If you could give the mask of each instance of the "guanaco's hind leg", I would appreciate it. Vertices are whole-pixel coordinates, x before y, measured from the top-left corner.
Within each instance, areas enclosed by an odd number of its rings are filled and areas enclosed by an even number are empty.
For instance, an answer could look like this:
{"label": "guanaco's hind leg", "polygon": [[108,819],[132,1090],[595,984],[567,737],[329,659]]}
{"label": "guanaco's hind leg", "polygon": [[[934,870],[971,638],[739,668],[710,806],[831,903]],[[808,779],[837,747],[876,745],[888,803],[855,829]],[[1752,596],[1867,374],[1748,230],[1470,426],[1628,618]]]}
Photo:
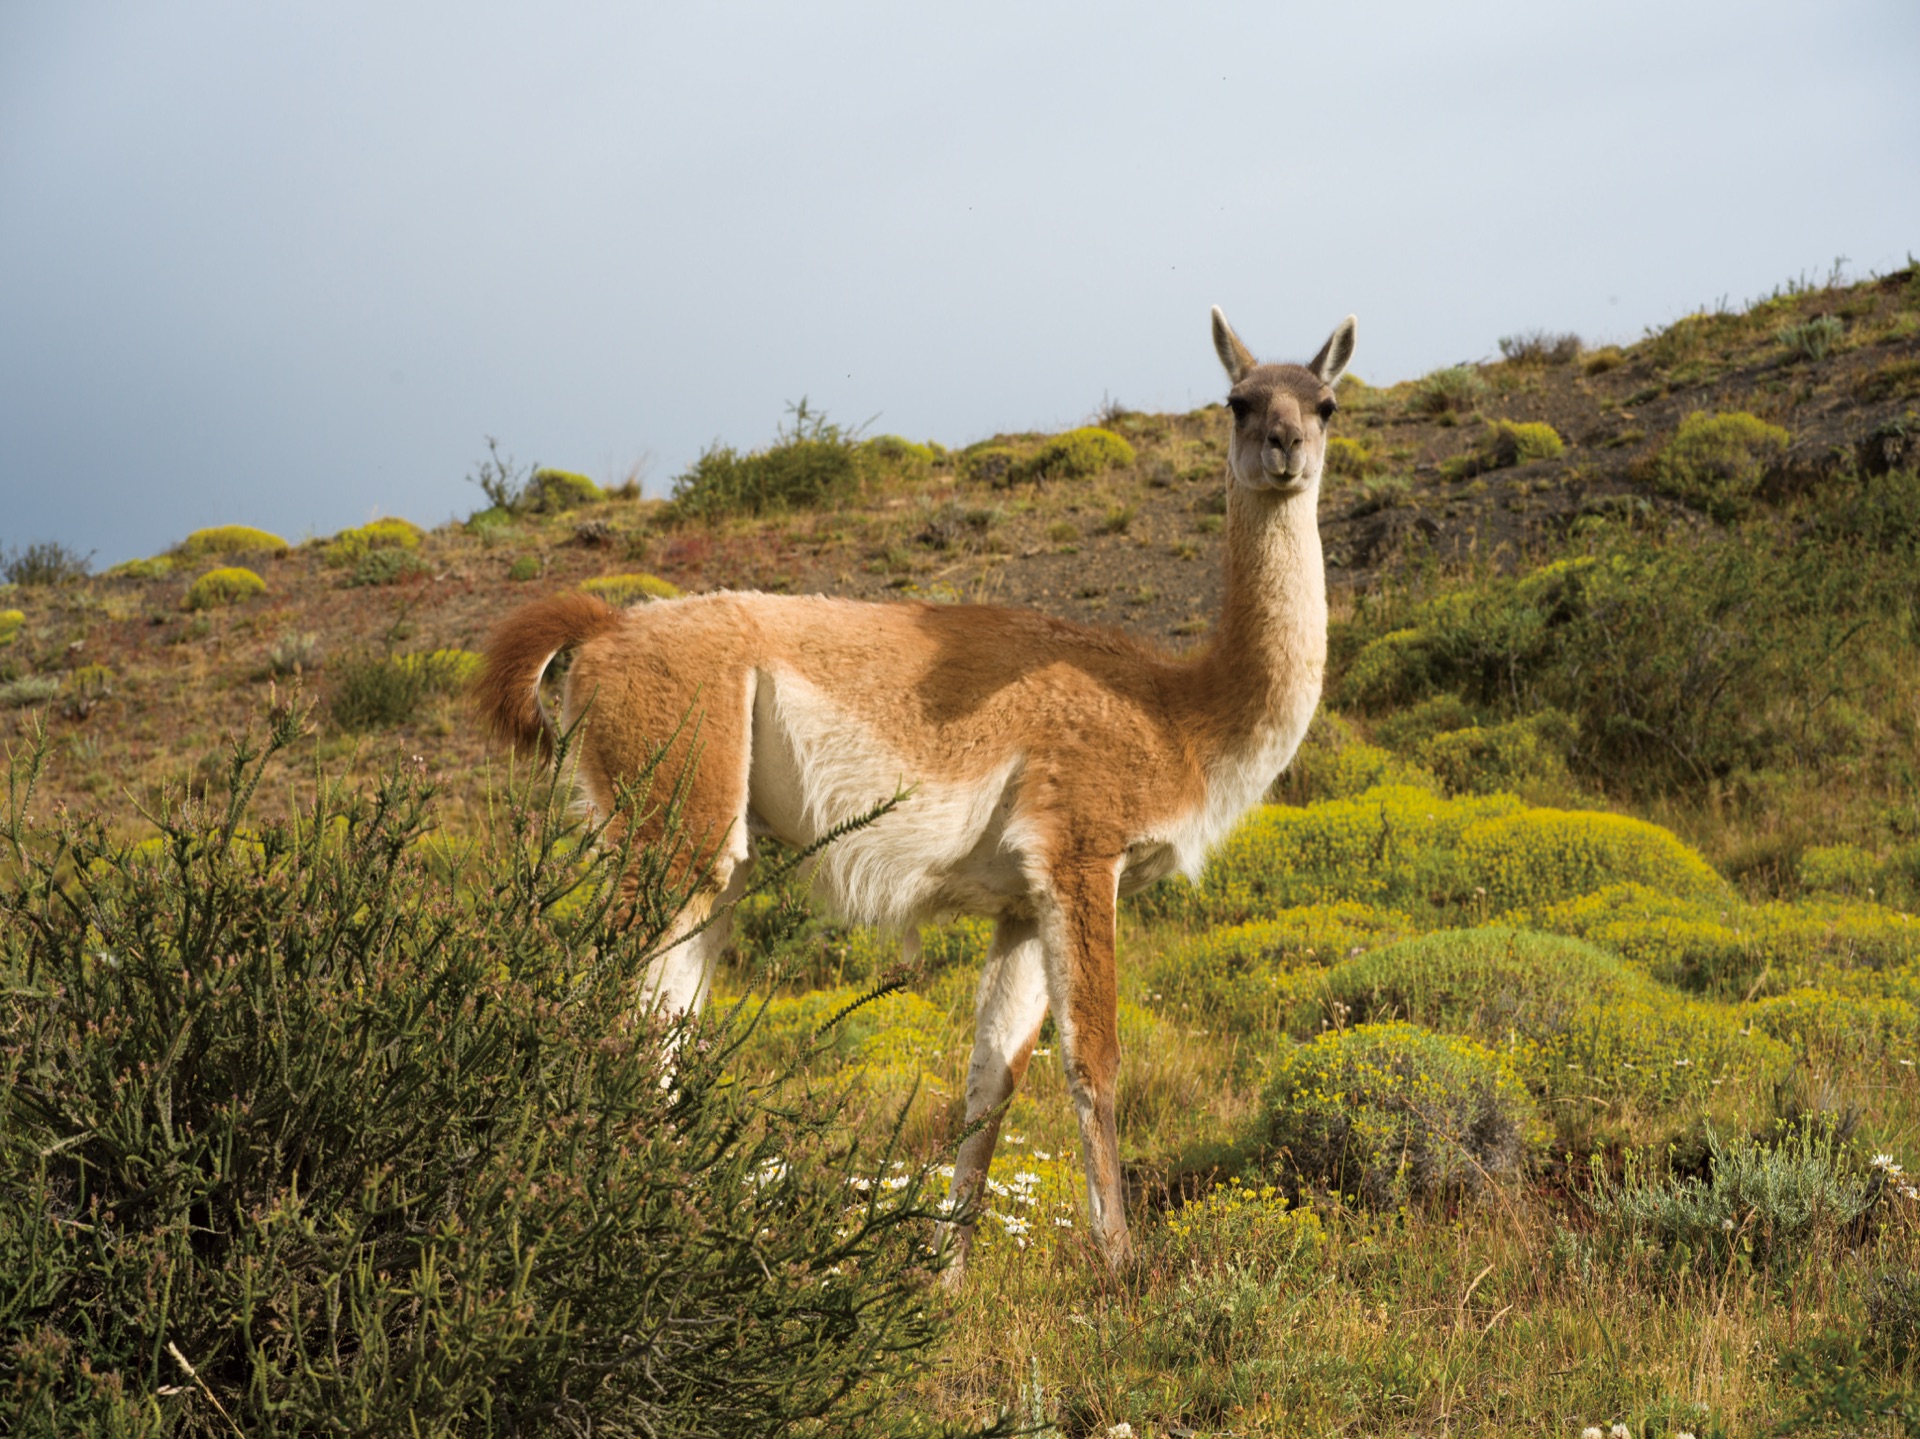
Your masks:
{"label": "guanaco's hind leg", "polygon": [[[731,863],[724,886],[717,895],[710,893],[693,899],[675,921],[662,952],[650,963],[640,994],[642,1008],[660,1008],[669,1015],[698,1012],[704,1007],[710,988],[713,966],[729,941],[732,925],[732,906],[744,892],[753,864],[751,849],[745,858]],[[711,920],[703,929],[698,926],[711,915]]]}
{"label": "guanaco's hind leg", "polygon": [[1116,979],[1116,866],[1089,863],[1056,870],[1041,918],[1049,996],[1060,1034],[1066,1077],[1080,1126],[1089,1198],[1089,1227],[1110,1265],[1119,1268],[1131,1258],[1115,1113],[1119,1058]]}
{"label": "guanaco's hind leg", "polygon": [[[998,1138],[1003,1108],[1024,1076],[1049,1002],[1041,942],[1035,921],[1002,919],[996,926],[993,942],[978,988],[976,1034],[968,1076],[965,1113],[968,1126],[982,1125],[962,1143],[956,1158],[950,1201],[951,1212],[971,1211],[980,1196]],[[945,1225],[941,1238],[951,1260],[945,1276],[948,1286],[958,1285],[972,1244],[975,1225],[968,1222]]]}

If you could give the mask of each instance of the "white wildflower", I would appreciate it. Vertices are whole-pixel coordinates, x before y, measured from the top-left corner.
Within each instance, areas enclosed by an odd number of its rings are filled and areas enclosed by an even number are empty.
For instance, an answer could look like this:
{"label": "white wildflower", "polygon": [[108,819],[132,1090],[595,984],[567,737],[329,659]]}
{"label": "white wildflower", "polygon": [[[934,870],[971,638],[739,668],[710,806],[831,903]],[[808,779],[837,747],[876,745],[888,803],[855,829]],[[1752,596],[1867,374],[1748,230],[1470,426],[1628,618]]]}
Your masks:
{"label": "white wildflower", "polygon": [[882,1180],[882,1188],[891,1191],[906,1187],[911,1181],[907,1176],[892,1176]]}
{"label": "white wildflower", "polygon": [[869,1192],[872,1187],[872,1180],[859,1176],[850,1176],[847,1181],[849,1186],[862,1193]]}
{"label": "white wildflower", "polygon": [[1038,1058],[1044,1058],[1052,1056],[1052,1047],[1040,1047],[1033,1050],[1033,1057]]}
{"label": "white wildflower", "polygon": [[1015,1133],[1008,1132],[1004,1137],[1004,1142],[1013,1145],[1024,1145],[1028,1142],[1025,1136]]}
{"label": "white wildflower", "polygon": [[1041,1150],[1036,1148],[1033,1152],[1033,1157],[1042,1162],[1050,1161],[1053,1157],[1052,1153],[1047,1151]]}
{"label": "white wildflower", "polygon": [[1610,1439],[1632,1439],[1632,1433],[1624,1423],[1615,1423],[1609,1431]]}
{"label": "white wildflower", "polygon": [[1071,1229],[1074,1227],[1073,1222],[1070,1218],[1056,1215],[1053,1219],[1053,1224],[1057,1227],[1065,1229]]}
{"label": "white wildflower", "polygon": [[1605,1433],[1597,1426],[1590,1425],[1583,1429],[1580,1439],[1606,1439]]}
{"label": "white wildflower", "polygon": [[1107,1439],[1133,1439],[1134,1432],[1129,1422],[1123,1421],[1110,1427],[1107,1432]]}
{"label": "white wildflower", "polygon": [[1019,1186],[1030,1188],[1037,1185],[1041,1182],[1041,1176],[1031,1171],[1020,1171],[1014,1176],[1013,1183]]}

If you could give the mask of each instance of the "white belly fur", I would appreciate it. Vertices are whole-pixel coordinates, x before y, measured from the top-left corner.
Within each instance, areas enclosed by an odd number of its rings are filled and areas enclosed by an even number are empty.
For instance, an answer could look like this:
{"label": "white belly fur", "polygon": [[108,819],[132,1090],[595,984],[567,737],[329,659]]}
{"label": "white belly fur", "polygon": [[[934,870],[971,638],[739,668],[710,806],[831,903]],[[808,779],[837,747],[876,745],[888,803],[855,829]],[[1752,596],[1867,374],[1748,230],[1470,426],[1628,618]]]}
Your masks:
{"label": "white belly fur", "polygon": [[829,845],[815,861],[814,885],[821,898],[847,920],[903,929],[950,912],[1001,913],[1020,910],[1027,889],[1019,853],[1006,842],[1022,760],[1017,754],[975,781],[934,780],[914,773],[882,739],[835,708],[826,696],[789,671],[758,671],[754,690],[748,804],[758,826],[787,843],[802,847],[903,790],[912,791],[891,813]]}

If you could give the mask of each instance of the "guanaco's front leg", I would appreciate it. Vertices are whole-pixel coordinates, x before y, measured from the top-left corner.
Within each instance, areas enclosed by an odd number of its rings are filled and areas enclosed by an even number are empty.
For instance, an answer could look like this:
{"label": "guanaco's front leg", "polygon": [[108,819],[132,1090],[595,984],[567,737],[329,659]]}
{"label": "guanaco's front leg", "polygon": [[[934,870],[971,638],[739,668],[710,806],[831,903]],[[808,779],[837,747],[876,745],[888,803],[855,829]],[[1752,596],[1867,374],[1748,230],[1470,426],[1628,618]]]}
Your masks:
{"label": "guanaco's front leg", "polygon": [[1056,866],[1041,920],[1049,996],[1061,1040],[1066,1077],[1079,1122],[1088,1187],[1090,1228],[1109,1264],[1118,1270],[1131,1258],[1115,1113],[1119,1058],[1116,975],[1116,906],[1118,864],[1093,861]]}

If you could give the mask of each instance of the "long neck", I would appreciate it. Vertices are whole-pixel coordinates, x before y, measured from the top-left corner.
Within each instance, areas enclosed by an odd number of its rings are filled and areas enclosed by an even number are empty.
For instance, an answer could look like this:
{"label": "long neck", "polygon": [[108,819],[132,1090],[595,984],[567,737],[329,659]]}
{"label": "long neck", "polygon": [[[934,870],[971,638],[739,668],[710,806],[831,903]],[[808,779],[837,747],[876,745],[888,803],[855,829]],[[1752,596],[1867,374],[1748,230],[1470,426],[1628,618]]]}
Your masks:
{"label": "long neck", "polygon": [[1281,499],[1230,481],[1225,533],[1226,565],[1223,607],[1212,642],[1197,660],[1195,699],[1206,708],[1205,727],[1216,743],[1230,750],[1283,748],[1278,764],[1290,758],[1318,701],[1325,667],[1327,619],[1325,567],[1317,521],[1317,488]]}

